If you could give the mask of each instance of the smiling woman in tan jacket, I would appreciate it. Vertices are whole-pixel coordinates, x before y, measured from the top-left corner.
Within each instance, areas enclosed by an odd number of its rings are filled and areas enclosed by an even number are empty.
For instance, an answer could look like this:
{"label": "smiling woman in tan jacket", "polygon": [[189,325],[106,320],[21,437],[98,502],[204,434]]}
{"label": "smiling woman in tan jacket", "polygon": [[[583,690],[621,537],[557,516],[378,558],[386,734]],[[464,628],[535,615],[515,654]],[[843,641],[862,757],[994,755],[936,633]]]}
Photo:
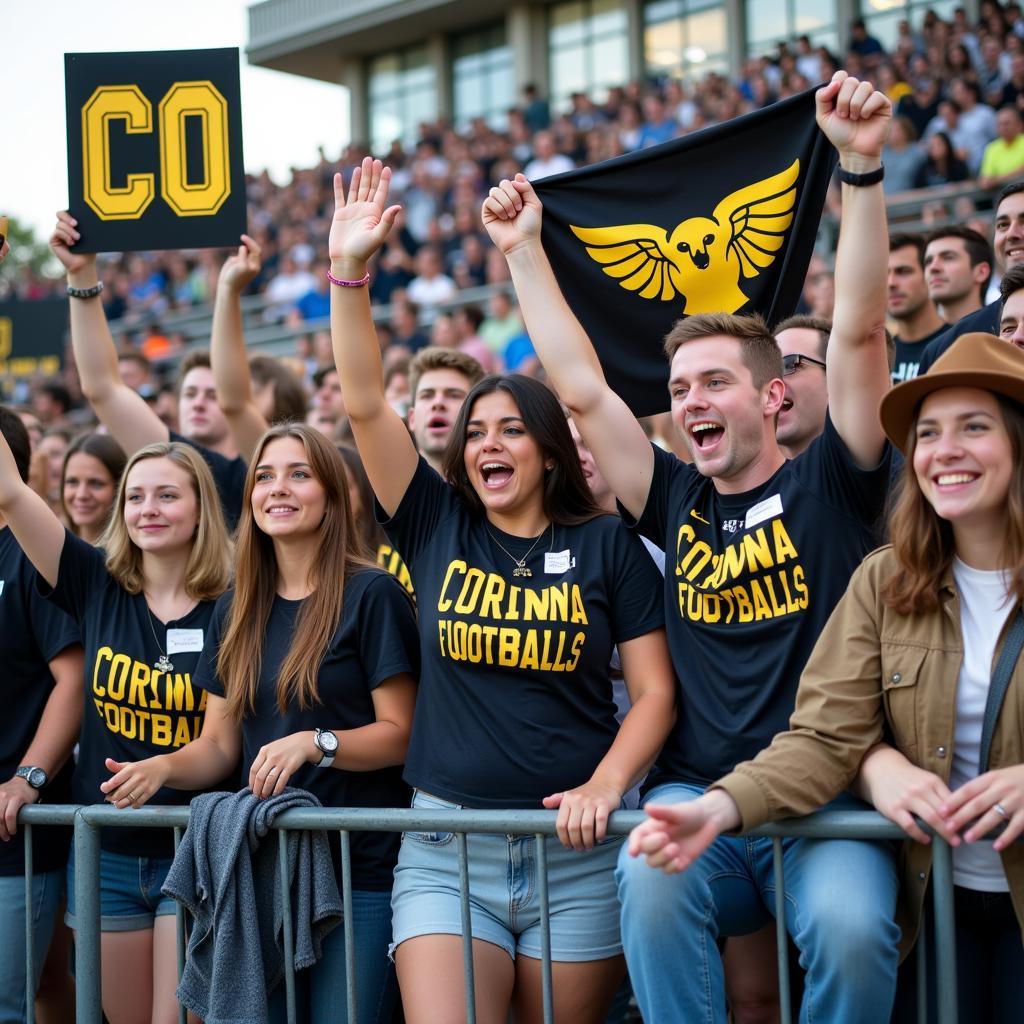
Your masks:
{"label": "smiling woman in tan jacket", "polygon": [[[932,855],[916,815],[953,844],[961,1020],[1015,1020],[1024,1001],[1024,846],[1013,843],[1024,831],[1024,667],[1017,659],[1024,630],[1024,353],[990,335],[962,336],[926,375],[894,388],[881,403],[881,420],[890,439],[908,455],[903,483],[891,520],[892,544],[865,558],[825,628],[802,676],[790,730],[692,802],[648,809],[649,820],[631,834],[630,851],[669,872],[685,870],[718,834],[812,811],[851,786],[917,841],[904,843],[900,919],[905,953],[917,936]],[[1004,697],[994,680],[1008,676]],[[994,844],[982,837],[1002,827]]]}

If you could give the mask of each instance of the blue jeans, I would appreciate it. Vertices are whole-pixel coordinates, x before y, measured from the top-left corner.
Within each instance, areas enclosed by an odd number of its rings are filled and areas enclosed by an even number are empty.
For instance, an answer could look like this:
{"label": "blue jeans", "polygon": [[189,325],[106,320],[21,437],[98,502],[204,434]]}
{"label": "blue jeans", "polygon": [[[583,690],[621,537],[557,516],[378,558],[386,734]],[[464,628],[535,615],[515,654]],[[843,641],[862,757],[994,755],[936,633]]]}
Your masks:
{"label": "blue jeans", "polygon": [[[354,890],[352,894],[356,969],[355,988],[357,1003],[357,1022],[348,1022],[346,995],[345,929],[342,923],[324,938],[321,958],[315,966],[296,974],[296,1005],[298,1020],[314,1022],[329,1021],[333,1024],[389,1024],[397,998],[397,983],[393,964],[388,955],[391,933],[391,893]],[[270,1021],[275,1024],[286,1020],[286,984],[284,979],[269,998]]]}
{"label": "blue jeans", "polygon": [[[689,1024],[726,1024],[722,963],[717,938],[751,933],[772,920],[775,893],[771,839],[720,836],[696,863],[682,874],[668,875],[623,852],[616,872],[622,908],[622,935],[630,976],[643,1017],[648,1021],[677,1021]],[[895,993],[899,932],[894,920],[898,883],[895,851],[891,844],[861,841],[788,839],[783,841],[785,878],[786,926],[800,953],[800,963],[807,973],[800,1019],[803,1024],[875,1024],[889,1020]],[[694,799],[703,792],[696,786],[669,783],[652,791],[645,802],[668,803]],[[828,809],[863,808],[853,797],[841,796]]]}
{"label": "blue jeans", "polygon": [[[25,879],[19,875],[0,878],[0,949],[4,950],[0,962],[0,1024],[18,1024],[26,1019]],[[64,892],[64,868],[33,875],[33,917],[34,989],[38,987],[39,980]]]}

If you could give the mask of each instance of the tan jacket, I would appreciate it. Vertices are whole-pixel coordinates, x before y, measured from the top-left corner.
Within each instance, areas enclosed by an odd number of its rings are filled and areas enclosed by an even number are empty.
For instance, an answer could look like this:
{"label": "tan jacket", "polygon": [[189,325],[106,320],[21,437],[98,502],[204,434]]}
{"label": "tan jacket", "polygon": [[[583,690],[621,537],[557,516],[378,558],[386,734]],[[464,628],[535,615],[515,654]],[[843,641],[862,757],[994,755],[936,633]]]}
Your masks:
{"label": "tan jacket", "polygon": [[[951,571],[941,583],[939,609],[925,614],[903,615],[883,603],[879,591],[898,566],[890,546],[871,553],[852,576],[848,590],[832,614],[802,674],[789,732],[777,735],[770,747],[715,784],[731,794],[740,809],[743,831],[779,818],[810,813],[850,786],[867,751],[881,740],[889,741],[913,763],[949,781],[954,737],[957,682],[963,653],[959,603]],[[990,769],[1024,763],[1024,655],[1012,675],[992,741]],[[905,955],[916,936],[931,864],[931,847],[908,841],[901,848],[902,884],[898,919],[903,935],[901,947]],[[1016,843],[1001,855],[1017,917],[1024,930],[1024,844]],[[1011,616],[997,646],[1002,647]]]}

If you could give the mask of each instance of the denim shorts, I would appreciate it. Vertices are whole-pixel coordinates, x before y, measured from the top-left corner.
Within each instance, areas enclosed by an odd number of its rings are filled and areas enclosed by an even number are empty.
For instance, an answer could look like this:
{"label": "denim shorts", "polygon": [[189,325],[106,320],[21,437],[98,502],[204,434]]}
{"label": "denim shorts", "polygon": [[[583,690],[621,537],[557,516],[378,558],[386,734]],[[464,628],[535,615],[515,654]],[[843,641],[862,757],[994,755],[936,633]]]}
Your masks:
{"label": "denim shorts", "polygon": [[[100,891],[101,931],[112,932],[152,929],[156,917],[175,914],[176,905],[172,899],[162,894],[161,889],[170,869],[172,859],[128,856],[100,850]],[[75,861],[73,846],[68,866],[66,925],[75,929]]]}
{"label": "denim shorts", "polygon": [[[623,837],[611,837],[588,852],[569,851],[554,837],[547,837],[547,846],[552,960],[566,962],[582,962],[609,958],[621,954],[618,899],[614,871]],[[535,836],[470,834],[467,838],[469,861],[469,893],[473,936],[503,948],[513,959],[519,954],[541,959],[541,920]],[[457,844],[453,832],[403,834],[392,896],[393,949],[407,939],[429,934],[462,934]],[[411,806],[423,809],[461,809],[460,805],[417,791]]]}

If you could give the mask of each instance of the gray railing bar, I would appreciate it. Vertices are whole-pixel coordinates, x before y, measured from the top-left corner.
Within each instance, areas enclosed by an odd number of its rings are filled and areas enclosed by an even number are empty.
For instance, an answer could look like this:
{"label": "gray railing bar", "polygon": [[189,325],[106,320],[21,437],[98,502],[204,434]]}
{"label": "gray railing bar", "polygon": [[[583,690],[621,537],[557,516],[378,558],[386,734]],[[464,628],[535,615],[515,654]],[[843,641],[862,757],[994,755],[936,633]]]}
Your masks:
{"label": "gray railing bar", "polygon": [[915,950],[917,983],[917,1024],[928,1024],[927,1008],[928,1004],[927,966],[927,953],[926,949],[927,937],[927,915],[922,912]]}
{"label": "gray railing bar", "polygon": [[76,1018],[77,1024],[100,1024],[102,1015],[101,1008],[100,909],[99,873],[100,833],[81,810],[74,814],[75,885],[75,911],[76,923],[75,936]]}
{"label": "gray railing bar", "polygon": [[[475,982],[473,958],[473,944],[469,894],[468,848],[466,832],[457,832],[457,837],[460,892],[460,908],[461,914],[463,955],[467,1024],[476,1024],[475,1001]],[[464,812],[460,810],[460,825]]]}
{"label": "gray railing bar", "polygon": [[[176,938],[177,968],[177,975],[179,984],[182,978],[185,966],[186,950],[185,906],[175,900]],[[177,854],[183,835],[183,830],[179,825],[173,829],[173,837],[175,856]],[[178,1024],[187,1024],[187,1011],[184,1005],[179,1002],[178,1009]]]}
{"label": "gray railing bar", "polygon": [[554,1024],[550,930],[549,884],[547,858],[546,835],[537,832],[534,837],[537,853],[538,875],[541,918],[542,1003],[544,1024]]}
{"label": "gray railing bar", "polygon": [[26,824],[23,828],[23,838],[25,881],[25,922],[26,944],[25,962],[26,966],[26,1024],[34,1024],[35,1018],[34,1002],[35,998],[35,970],[33,876],[34,871],[32,825]]}
{"label": "gray railing bar", "polygon": [[343,921],[345,948],[347,1020],[354,1023],[358,1021],[357,1010],[355,940],[354,917],[352,894],[350,834],[347,830],[340,830],[343,914]]}
{"label": "gray railing bar", "polygon": [[782,838],[775,836],[772,841],[773,849],[773,868],[775,891],[774,904],[776,924],[780,1018],[786,1024],[792,1019],[789,962],[788,932],[786,927],[785,902],[785,887]]}
{"label": "gray railing bar", "polygon": [[936,1004],[938,1024],[956,1024],[958,1015],[954,910],[954,896],[952,870],[952,849],[945,841],[934,841],[932,855],[932,884],[934,900],[936,988]]}
{"label": "gray railing bar", "polygon": [[296,1000],[294,966],[294,942],[289,880],[288,848],[287,850],[288,834],[283,828],[278,834],[278,860],[282,905],[284,940],[285,977],[287,1017],[288,1024],[297,1024]]}

